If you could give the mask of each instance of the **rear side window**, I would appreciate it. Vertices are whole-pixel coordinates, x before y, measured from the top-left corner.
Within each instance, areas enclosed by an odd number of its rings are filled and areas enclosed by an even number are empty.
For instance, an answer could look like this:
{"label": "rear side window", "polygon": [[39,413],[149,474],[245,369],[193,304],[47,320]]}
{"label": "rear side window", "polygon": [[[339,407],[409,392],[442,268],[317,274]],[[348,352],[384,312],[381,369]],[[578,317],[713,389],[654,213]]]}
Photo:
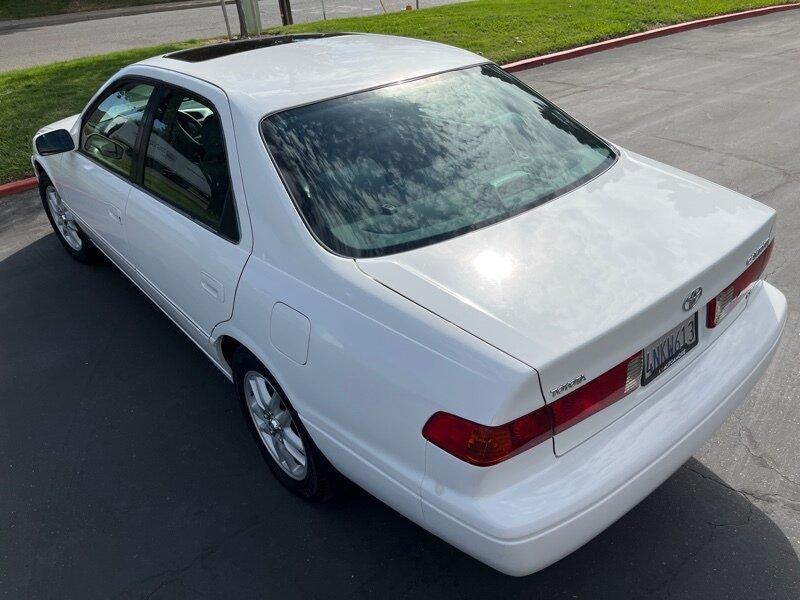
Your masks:
{"label": "rear side window", "polygon": [[195,220],[231,239],[238,239],[229,172],[221,122],[217,111],[206,102],[181,90],[167,89],[156,107],[144,161],[143,184],[147,190]]}
{"label": "rear side window", "polygon": [[81,135],[81,150],[95,160],[127,178],[131,176],[137,138],[147,104],[154,89],[153,85],[140,82],[127,82],[116,88],[105,96],[96,106],[84,123]]}

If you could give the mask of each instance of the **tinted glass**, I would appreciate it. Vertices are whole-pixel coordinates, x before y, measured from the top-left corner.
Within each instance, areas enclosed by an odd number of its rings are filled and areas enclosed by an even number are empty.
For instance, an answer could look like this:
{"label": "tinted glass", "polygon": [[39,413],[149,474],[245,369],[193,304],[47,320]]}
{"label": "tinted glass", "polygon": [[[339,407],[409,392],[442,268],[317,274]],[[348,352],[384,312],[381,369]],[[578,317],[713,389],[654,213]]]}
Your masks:
{"label": "tinted glass", "polygon": [[81,147],[85,153],[120,174],[129,177],[134,163],[134,153],[137,137],[148,101],[154,89],[152,85],[136,82],[129,82],[116,89],[103,98],[85,122],[81,137]]}
{"label": "tinted glass", "polygon": [[193,218],[232,237],[229,220],[232,215],[232,201],[229,203],[230,179],[221,124],[218,114],[211,106],[180,91],[168,90],[156,108],[145,159],[143,184],[147,189]]}
{"label": "tinted glass", "polygon": [[308,33],[307,34],[279,35],[247,39],[214,44],[170,53],[164,57],[189,62],[202,62],[253,50],[309,40],[346,35],[342,33]]}
{"label": "tinted glass", "polygon": [[614,152],[592,134],[497,67],[487,66],[459,70],[294,109],[268,117],[262,123],[264,138],[296,204],[316,236],[333,251],[350,256],[375,256],[421,246],[487,225],[536,206],[584,182],[612,164]]}

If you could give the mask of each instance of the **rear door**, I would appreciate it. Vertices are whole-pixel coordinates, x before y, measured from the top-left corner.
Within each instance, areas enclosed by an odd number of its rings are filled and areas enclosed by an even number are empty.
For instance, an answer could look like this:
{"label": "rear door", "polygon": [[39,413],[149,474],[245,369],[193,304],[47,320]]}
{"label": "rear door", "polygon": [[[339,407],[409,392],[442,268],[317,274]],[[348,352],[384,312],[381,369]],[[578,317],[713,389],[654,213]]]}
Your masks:
{"label": "rear door", "polygon": [[232,123],[225,94],[215,87],[198,82],[200,92],[173,85],[160,85],[145,126],[140,159],[136,169],[135,185],[130,194],[125,213],[126,234],[133,263],[142,277],[169,314],[179,318],[193,336],[206,339],[216,324],[229,318],[232,312],[235,289],[250,251],[250,243],[242,234],[239,215],[245,210],[241,182],[235,157]]}

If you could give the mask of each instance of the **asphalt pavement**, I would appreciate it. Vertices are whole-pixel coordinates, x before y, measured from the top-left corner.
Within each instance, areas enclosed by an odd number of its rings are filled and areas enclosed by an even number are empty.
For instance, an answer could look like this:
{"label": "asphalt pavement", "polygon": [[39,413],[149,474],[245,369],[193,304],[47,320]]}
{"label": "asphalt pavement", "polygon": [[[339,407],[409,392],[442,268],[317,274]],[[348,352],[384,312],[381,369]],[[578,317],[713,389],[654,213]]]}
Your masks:
{"label": "asphalt pavement", "polygon": [[[43,25],[34,22],[16,29],[0,29],[0,72],[4,71],[133,48],[192,39],[202,39],[227,35],[221,6],[206,7],[129,15],[59,24]],[[416,6],[416,0],[381,0],[355,0],[291,0],[294,23],[322,20],[324,14],[328,19],[379,14],[385,9],[390,12],[402,10],[409,4]],[[262,0],[259,4],[263,27],[281,25],[278,0]],[[239,31],[235,7],[228,5],[227,12],[234,34]],[[419,0],[420,8],[451,3],[455,0]]]}
{"label": "asphalt pavement", "polygon": [[528,71],[520,76],[611,141],[750,195],[778,209],[777,242],[767,278],[789,298],[788,325],[772,366],[742,406],[692,460],[628,514],[581,549],[538,574],[514,580],[494,572],[417,527],[362,491],[325,507],[306,504],[277,486],[253,443],[228,381],[139,291],[111,266],[85,267],[68,258],[49,229],[34,192],[0,199],[0,516],[0,595],[10,598],[547,598],[799,599],[800,595],[800,426],[798,293],[800,277],[800,102],[800,10],[683,33]]}

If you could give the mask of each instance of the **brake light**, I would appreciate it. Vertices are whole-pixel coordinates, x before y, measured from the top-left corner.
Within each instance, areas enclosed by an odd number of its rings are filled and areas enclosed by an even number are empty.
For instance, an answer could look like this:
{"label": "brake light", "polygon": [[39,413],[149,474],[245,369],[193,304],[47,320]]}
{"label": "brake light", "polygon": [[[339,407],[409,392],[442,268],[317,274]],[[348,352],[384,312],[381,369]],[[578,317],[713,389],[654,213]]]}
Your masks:
{"label": "brake light", "polygon": [[552,431],[549,412],[545,406],[531,413],[500,426],[486,426],[443,412],[436,413],[426,423],[422,432],[425,439],[460,459],[477,466],[490,466],[505,460],[550,438]]}
{"label": "brake light", "polygon": [[445,412],[437,412],[426,423],[422,432],[425,439],[460,459],[477,466],[489,466],[499,463],[548,439],[627,395],[639,387],[642,368],[642,352],[640,352],[576,390],[533,412],[500,426],[485,426]]}
{"label": "brake light", "polygon": [[640,383],[643,363],[641,351],[579,388],[569,393],[548,405],[552,412],[554,435],[559,433],[585,419],[629,394],[639,387]]}
{"label": "brake light", "polygon": [[746,290],[755,282],[760,279],[770,258],[773,247],[773,241],[770,241],[763,250],[734,282],[714,298],[707,303],[706,312],[706,327],[711,328],[716,327],[733,309],[738,303],[742,293]]}

